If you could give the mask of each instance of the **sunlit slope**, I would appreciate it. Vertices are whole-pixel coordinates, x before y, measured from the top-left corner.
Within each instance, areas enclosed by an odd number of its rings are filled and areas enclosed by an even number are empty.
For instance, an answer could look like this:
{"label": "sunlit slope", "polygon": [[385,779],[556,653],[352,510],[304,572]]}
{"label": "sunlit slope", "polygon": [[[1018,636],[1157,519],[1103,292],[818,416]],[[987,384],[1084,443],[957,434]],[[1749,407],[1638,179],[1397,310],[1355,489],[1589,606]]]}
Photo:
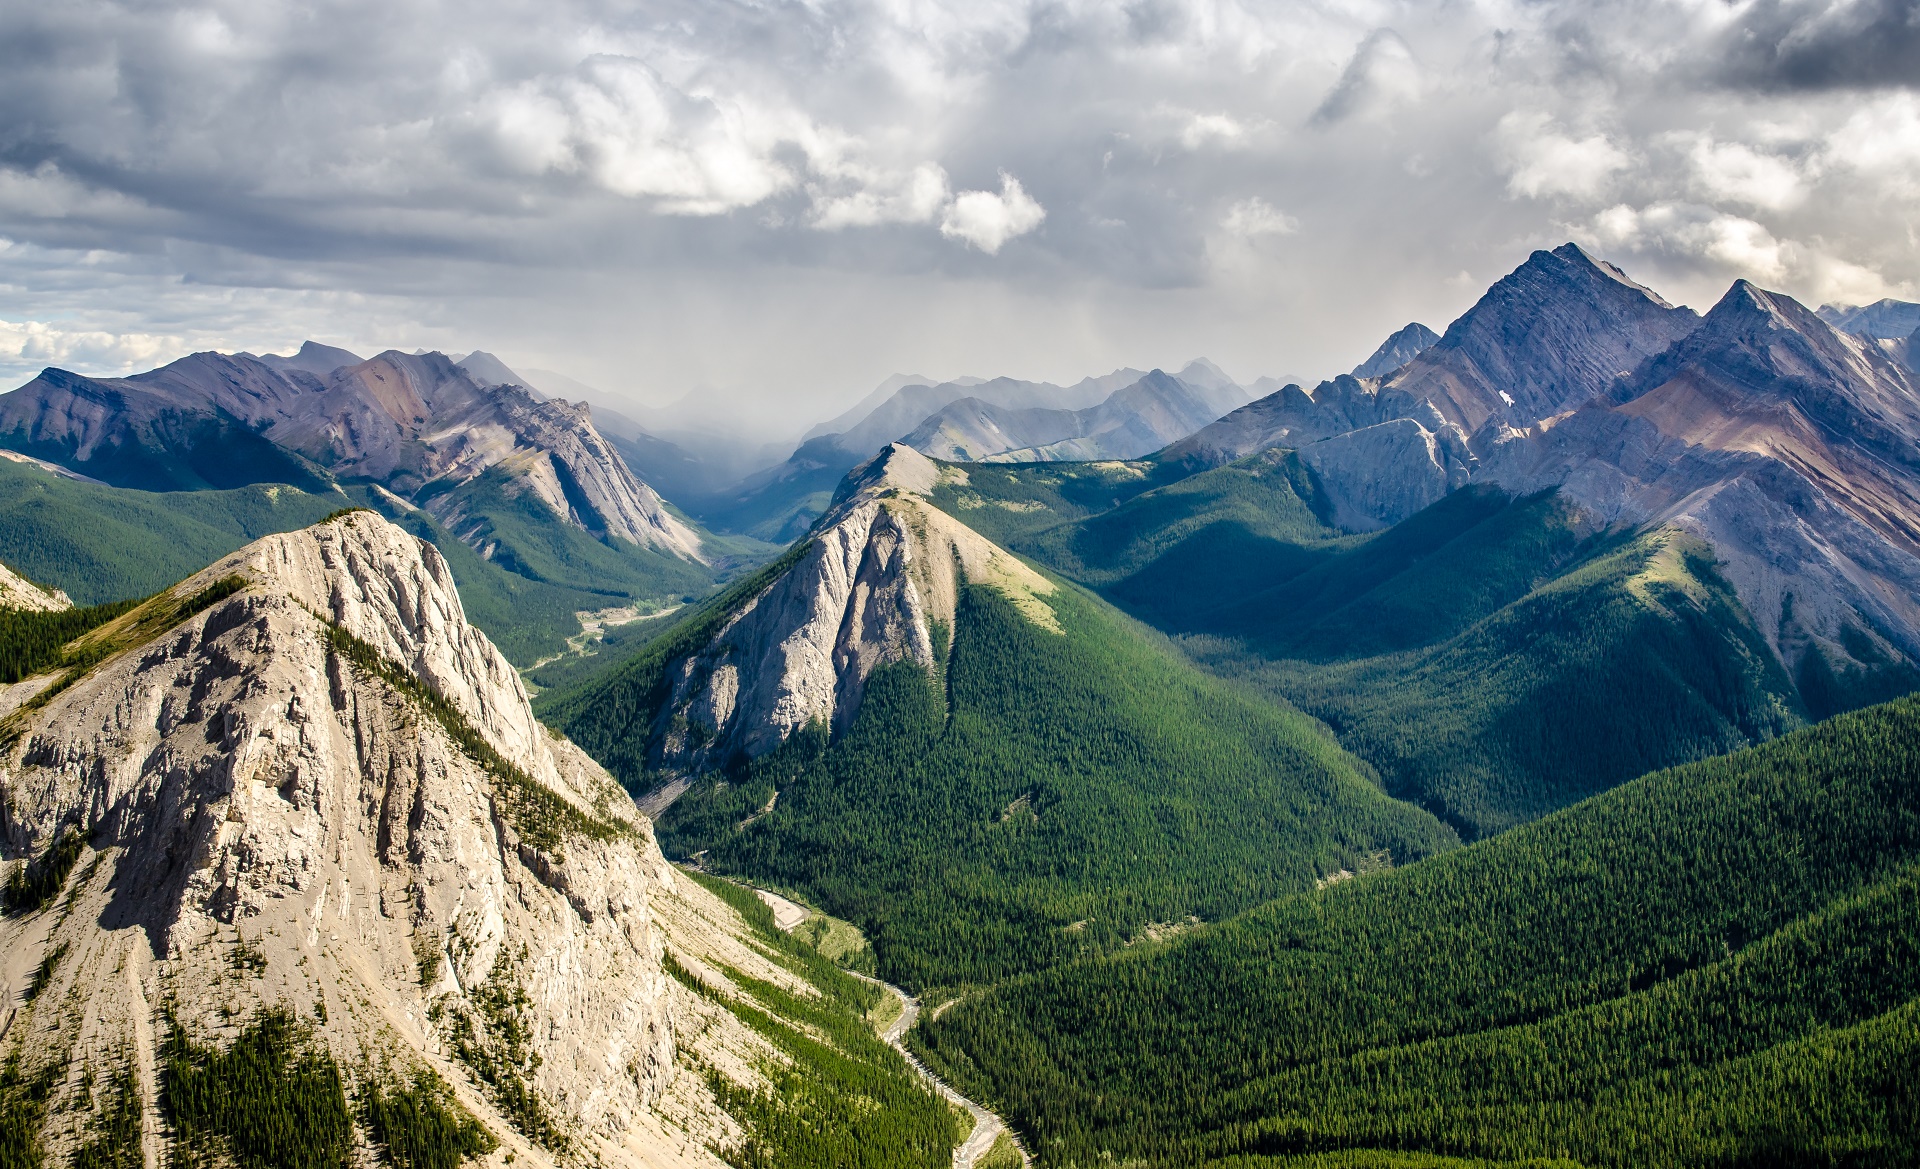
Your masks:
{"label": "sunlit slope", "polygon": [[1565,1156],[1582,1165],[1913,1164],[1920,1150],[1920,700],[1908,699],[1858,712],[1738,753],[1647,776],[1556,815],[1403,871],[1375,874],[1275,903],[1163,947],[1009,981],[922,1025],[934,1064],[969,1092],[1001,1105],[1051,1166],[1143,1159],[1185,1164],[1238,1154],[1280,1156],[1368,1149],[1500,1159]]}
{"label": "sunlit slope", "polygon": [[[916,987],[985,981],[1124,946],[1154,925],[1223,917],[1347,868],[1417,859],[1450,847],[1454,835],[1429,815],[1392,799],[1312,720],[1208,676],[1155,635],[1097,599],[1063,585],[1045,597],[1059,633],[1035,622],[991,587],[962,589],[951,630],[938,631],[936,670],[901,661],[873,673],[857,716],[832,739],[819,727],[740,768],[700,776],[655,825],[670,855],[698,855],[708,868],[795,889],[869,931],[885,977]],[[664,635],[617,678],[551,700],[544,714],[635,786],[649,786],[640,738],[672,685],[664,665],[722,625],[721,611],[691,617],[686,636]]]}
{"label": "sunlit slope", "polygon": [[[1377,767],[1390,792],[1427,806],[1470,838],[1508,827],[1659,767],[1749,745],[1804,722],[1802,701],[1703,545],[1677,534],[1592,531],[1552,492],[1517,498],[1495,489],[1467,487],[1382,533],[1350,537],[1325,526],[1314,479],[1286,452],[1271,451],[1135,495],[1104,512],[1037,524],[1009,539],[1014,547],[1093,585],[1131,613],[1178,637],[1189,654],[1220,674],[1242,679],[1325,720],[1348,747]],[[1005,478],[1048,474],[1035,468],[988,477],[969,467],[972,514],[1031,499],[1032,486]]]}

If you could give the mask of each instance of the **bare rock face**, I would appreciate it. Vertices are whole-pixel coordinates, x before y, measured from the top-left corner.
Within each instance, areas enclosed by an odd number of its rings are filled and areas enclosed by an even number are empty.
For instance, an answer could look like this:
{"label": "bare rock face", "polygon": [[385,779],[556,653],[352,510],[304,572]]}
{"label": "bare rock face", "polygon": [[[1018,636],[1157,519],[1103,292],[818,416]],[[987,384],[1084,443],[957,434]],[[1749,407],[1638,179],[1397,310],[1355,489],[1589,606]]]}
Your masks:
{"label": "bare rock face", "polygon": [[1432,346],[1385,380],[1383,388],[1433,405],[1447,420],[1472,435],[1492,421],[1516,427],[1528,426],[1581,404],[1691,332],[1700,319],[1690,310],[1673,306],[1608,263],[1595,259],[1573,243],[1539,252],[1498,282]]}
{"label": "bare rock face", "polygon": [[[651,1104],[666,1090],[675,1065],[672,1001],[651,904],[675,885],[644,817],[598,765],[535,722],[516,672],[466,618],[437,551],[363,511],[313,528],[260,540],[88,637],[116,652],[75,679],[32,678],[0,693],[0,839],[10,872],[77,832],[83,856],[49,908],[0,919],[5,1038],[69,1093],[85,1066],[131,1065],[149,1111],[157,1096],[157,1058],[169,1016],[198,1041],[220,1043],[260,1007],[282,1006],[309,1020],[342,1068],[434,1069],[507,1150],[537,1165],[552,1155],[522,1133],[531,1107],[576,1150],[615,1164],[672,1163]],[[500,1054],[489,1083],[461,1044]],[[44,960],[53,971],[29,1009],[21,995]],[[182,602],[239,587],[181,620]],[[531,1105],[506,1109],[507,1092],[523,1090]],[[158,1152],[156,1126],[148,1123],[149,1164]]]}
{"label": "bare rock face", "polygon": [[286,482],[312,490],[327,490],[326,476],[373,482],[458,524],[460,487],[493,470],[518,491],[531,491],[564,523],[692,560],[704,559],[698,534],[671,514],[594,427],[587,406],[538,398],[521,386],[484,386],[441,354],[388,353],[315,373],[348,353],[312,345],[275,365],[249,355],[201,353],[127,379],[89,379],[54,369],[0,399],[0,442],[125,486],[155,489],[230,487],[252,482]]}
{"label": "bare rock face", "polygon": [[1300,448],[1301,460],[1313,471],[1333,507],[1332,522],[1349,531],[1370,531],[1393,525],[1432,504],[1469,480],[1470,470],[1464,445],[1450,428],[1437,434],[1411,419],[1398,419],[1347,432]]}
{"label": "bare rock face", "polygon": [[951,630],[961,583],[987,584],[1001,592],[1035,623],[1058,632],[1055,616],[1044,600],[1056,587],[1017,559],[925,501],[945,470],[905,444],[895,444],[852,474],[832,508],[817,524],[803,555],[778,578],[731,613],[702,648],[670,664],[672,696],[659,718],[650,765],[671,772],[694,773],[772,750],[808,724],[843,727],[857,710],[867,679],[883,664],[906,661],[934,670],[937,622]]}
{"label": "bare rock face", "polygon": [[72,601],[63,590],[44,589],[16,573],[4,564],[0,564],[0,609],[12,608],[38,612],[51,612],[72,608]]}
{"label": "bare rock face", "polygon": [[1388,337],[1369,357],[1350,373],[1356,378],[1371,378],[1387,376],[1397,370],[1439,341],[1440,337],[1425,325],[1413,321]]}
{"label": "bare rock face", "polygon": [[1707,539],[1721,559],[1724,572],[1790,669],[1814,641],[1831,660],[1846,661],[1866,643],[1910,660],[1920,660],[1920,386],[1870,340],[1840,333],[1785,295],[1765,292],[1742,281],[1733,287],[1694,333],[1620,384],[1610,400],[1597,400],[1545,427],[1510,432],[1493,448],[1475,479],[1520,491],[1557,488],[1603,523],[1676,526]]}

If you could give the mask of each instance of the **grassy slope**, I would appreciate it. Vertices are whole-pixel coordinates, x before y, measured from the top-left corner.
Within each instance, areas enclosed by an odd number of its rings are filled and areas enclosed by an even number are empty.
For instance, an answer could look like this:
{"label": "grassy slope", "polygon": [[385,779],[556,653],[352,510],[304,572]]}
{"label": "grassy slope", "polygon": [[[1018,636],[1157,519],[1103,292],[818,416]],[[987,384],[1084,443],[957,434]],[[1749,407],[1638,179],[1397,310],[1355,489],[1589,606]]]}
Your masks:
{"label": "grassy slope", "polygon": [[[873,677],[854,725],[833,743],[803,735],[741,776],[699,782],[655,825],[665,848],[680,856],[707,849],[707,865],[796,890],[868,931],[885,977],[915,987],[986,981],[1126,944],[1149,922],[1223,917],[1385,851],[1402,863],[1449,847],[1453,835],[1420,811],[1390,800],[1315,723],[1209,677],[1152,634],[1093,598],[1065,587],[1049,599],[1067,631],[1064,637],[1039,630],[990,589],[966,589],[941,688],[914,666],[889,667]],[[629,782],[641,783],[645,730],[664,695],[664,664],[676,652],[664,637],[621,679],[545,707],[549,718]],[[774,812],[737,828],[778,789]]]}
{"label": "grassy slope", "polygon": [[436,512],[461,517],[448,525],[472,546],[482,547],[497,543],[491,562],[524,578],[606,597],[606,606],[636,601],[659,602],[691,593],[705,593],[713,583],[713,572],[708,567],[622,540],[603,541],[570,524],[558,521],[545,503],[519,485],[506,469],[495,467],[454,490],[448,499],[435,501]]}
{"label": "grassy slope", "polygon": [[1645,777],[1538,822],[1419,865],[1281,900],[1162,948],[1012,980],[922,1026],[926,1051],[968,1093],[1001,1104],[1054,1166],[1145,1156],[1181,1164],[1227,1155],[1282,1156],[1366,1149],[1504,1159],[1563,1156],[1585,1165],[1912,1164],[1920,1151],[1920,701],[1909,699],[1839,718],[1749,750]]}
{"label": "grassy slope", "polygon": [[[1188,652],[1220,674],[1239,677],[1326,720],[1349,748],[1378,767],[1390,791],[1423,804],[1471,838],[1524,821],[1649,770],[1758,742],[1803,721],[1798,696],[1703,549],[1654,539],[1582,533],[1566,507],[1549,494],[1520,500],[1478,488],[1461,491],[1392,529],[1369,536],[1344,536],[1326,527],[1312,479],[1285,453],[1271,452],[1138,495],[1103,513],[1048,522],[1025,512],[1030,529],[1009,535],[1012,546],[1096,586],[1135,615],[1183,638]],[[966,467],[976,499],[997,488]],[[1025,501],[1026,485],[996,490]],[[937,501],[954,511],[958,502],[951,491]]]}

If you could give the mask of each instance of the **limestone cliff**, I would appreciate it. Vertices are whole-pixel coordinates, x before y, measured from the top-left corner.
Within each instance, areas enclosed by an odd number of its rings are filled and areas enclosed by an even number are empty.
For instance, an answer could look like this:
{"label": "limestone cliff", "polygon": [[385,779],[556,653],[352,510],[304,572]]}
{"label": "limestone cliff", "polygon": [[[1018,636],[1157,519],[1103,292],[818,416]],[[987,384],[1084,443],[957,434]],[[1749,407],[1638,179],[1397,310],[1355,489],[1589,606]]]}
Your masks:
{"label": "limestone cliff", "polygon": [[45,589],[21,576],[4,564],[0,564],[0,609],[10,608],[41,612],[59,611],[72,607],[72,602],[65,592],[57,589]]}
{"label": "limestone cliff", "polygon": [[928,670],[935,668],[937,627],[951,629],[960,586],[969,581],[998,589],[1038,625],[1058,631],[1054,615],[1044,599],[1055,585],[925,500],[945,470],[910,447],[896,443],[850,475],[829,511],[817,522],[804,551],[790,567],[727,616],[698,648],[668,663],[670,692],[658,718],[649,766],[671,772],[692,773],[770,751],[809,723],[842,728],[858,708],[867,678],[882,664],[909,660]]}
{"label": "limestone cliff", "polygon": [[[128,1068],[148,1165],[172,1138],[159,1105],[164,1050],[179,1040],[219,1048],[267,1008],[289,1011],[360,1091],[383,1077],[400,1084],[428,1069],[497,1142],[492,1163],[550,1164],[563,1146],[572,1162],[630,1165],[716,1164],[705,1145],[726,1142],[730,1124],[699,1075],[675,1074],[677,1052],[754,1089],[765,1051],[737,1024],[676,1044],[674,1019],[692,1000],[663,970],[663,930],[685,963],[718,962],[763,979],[792,981],[741,940],[740,919],[664,863],[647,821],[598,765],[535,721],[517,673],[465,616],[439,553],[367,511],[258,541],[75,643],[75,660],[94,663],[0,689],[0,821],[9,914],[0,920],[0,1057],[17,1059],[29,1082],[47,1084],[37,1136],[57,1158],[87,1138],[114,1069]],[[367,1132],[355,1128],[356,1161],[370,1157]]]}

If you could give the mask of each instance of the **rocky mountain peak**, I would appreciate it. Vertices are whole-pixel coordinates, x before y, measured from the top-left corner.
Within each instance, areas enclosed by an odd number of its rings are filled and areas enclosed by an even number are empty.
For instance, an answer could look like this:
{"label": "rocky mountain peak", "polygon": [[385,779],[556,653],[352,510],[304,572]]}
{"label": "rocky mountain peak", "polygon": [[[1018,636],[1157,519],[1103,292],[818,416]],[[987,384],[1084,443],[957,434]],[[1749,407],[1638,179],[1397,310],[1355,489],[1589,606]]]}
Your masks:
{"label": "rocky mountain peak", "polygon": [[1572,243],[1553,250],[1534,252],[1527,261],[1492,286],[1473,307],[1451,324],[1441,339],[1387,379],[1386,387],[1413,399],[1430,401],[1446,420],[1472,435],[1493,418],[1523,428],[1572,408],[1610,387],[1614,380],[1689,333],[1699,319],[1691,310],[1674,307],[1612,266],[1597,260]]}
{"label": "rocky mountain peak", "polygon": [[432,548],[366,511],[256,542],[82,639],[96,663],[0,689],[0,845],[16,876],[22,860],[59,897],[60,912],[18,912],[0,921],[0,978],[15,992],[38,965],[38,1008],[0,1023],[34,1028],[28,1063],[64,1093],[85,1066],[130,1068],[151,1107],[170,1028],[199,1044],[224,1043],[259,1009],[282,1009],[311,1022],[313,1042],[340,1066],[409,1083],[429,1071],[510,1150],[544,1164],[558,1136],[608,1154],[651,1120],[647,1108],[672,1075],[674,1044],[668,987],[650,903],[674,884],[645,821],[603,769],[535,722],[515,670],[465,618],[445,564]]}
{"label": "rocky mountain peak", "polygon": [[847,475],[828,510],[772,576],[756,582],[702,630],[698,643],[663,666],[665,697],[649,739],[646,766],[667,779],[705,772],[772,751],[804,727],[844,728],[858,710],[868,677],[882,666],[905,661],[934,672],[942,648],[936,626],[952,629],[961,588],[971,583],[994,588],[1036,625],[1057,633],[1061,627],[1045,599],[1056,586],[1019,560],[928,502],[927,495],[942,485],[965,486],[965,471],[937,463],[903,443],[894,443]]}
{"label": "rocky mountain peak", "polygon": [[1420,322],[1411,322],[1392,334],[1364,361],[1350,372],[1354,378],[1372,378],[1385,376],[1399,369],[1440,340],[1439,335]]}

